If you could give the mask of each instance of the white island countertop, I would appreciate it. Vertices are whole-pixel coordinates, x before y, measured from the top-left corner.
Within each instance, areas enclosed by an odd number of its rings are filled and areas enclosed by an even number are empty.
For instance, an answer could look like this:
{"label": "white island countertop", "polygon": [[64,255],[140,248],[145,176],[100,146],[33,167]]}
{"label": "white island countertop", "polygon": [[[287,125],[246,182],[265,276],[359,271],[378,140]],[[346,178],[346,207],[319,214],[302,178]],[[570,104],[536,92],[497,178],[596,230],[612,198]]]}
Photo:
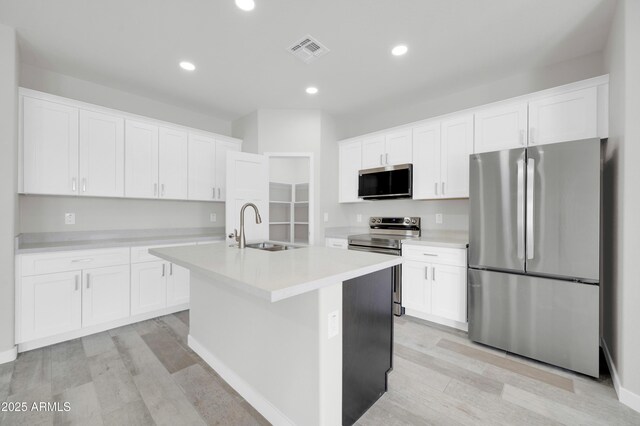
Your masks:
{"label": "white island countertop", "polygon": [[289,250],[272,252],[249,248],[241,250],[236,247],[230,247],[226,244],[213,244],[211,245],[170,247],[149,250],[150,253],[199,274],[221,281],[257,296],[274,302],[309,292],[357,277],[401,264],[402,257],[356,251],[349,251],[318,246],[312,246]]}

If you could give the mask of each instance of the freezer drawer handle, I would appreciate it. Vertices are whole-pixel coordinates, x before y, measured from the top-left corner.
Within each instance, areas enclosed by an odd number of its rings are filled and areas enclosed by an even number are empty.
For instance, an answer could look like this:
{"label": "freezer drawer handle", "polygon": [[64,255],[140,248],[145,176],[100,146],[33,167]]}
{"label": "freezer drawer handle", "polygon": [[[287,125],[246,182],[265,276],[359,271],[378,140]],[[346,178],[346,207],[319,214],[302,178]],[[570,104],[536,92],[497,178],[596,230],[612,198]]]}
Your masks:
{"label": "freezer drawer handle", "polygon": [[527,242],[527,259],[534,259],[534,201],[535,200],[534,193],[535,183],[534,185],[535,173],[535,159],[529,159],[527,166],[527,232],[526,236]]}
{"label": "freezer drawer handle", "polygon": [[524,205],[525,201],[524,188],[524,159],[517,162],[517,257],[520,259],[524,259]]}

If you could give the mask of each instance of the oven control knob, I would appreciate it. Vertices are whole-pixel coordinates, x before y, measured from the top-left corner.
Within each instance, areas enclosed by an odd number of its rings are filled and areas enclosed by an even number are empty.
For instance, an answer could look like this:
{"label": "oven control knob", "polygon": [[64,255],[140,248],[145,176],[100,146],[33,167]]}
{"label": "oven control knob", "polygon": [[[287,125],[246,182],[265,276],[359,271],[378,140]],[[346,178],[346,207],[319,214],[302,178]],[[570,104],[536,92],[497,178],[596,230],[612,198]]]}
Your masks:
{"label": "oven control knob", "polygon": [[405,218],[404,221],[405,224],[409,224],[410,223],[410,219],[409,218]]}
{"label": "oven control knob", "polygon": [[378,223],[381,223],[383,221],[381,220],[383,219],[380,218],[376,219],[377,224]]}
{"label": "oven control knob", "polygon": [[416,224],[417,223],[416,219],[412,219],[411,222],[412,224]]}
{"label": "oven control knob", "polygon": [[377,222],[376,221],[376,219],[372,217],[371,219],[370,217],[370,222],[373,223]]}

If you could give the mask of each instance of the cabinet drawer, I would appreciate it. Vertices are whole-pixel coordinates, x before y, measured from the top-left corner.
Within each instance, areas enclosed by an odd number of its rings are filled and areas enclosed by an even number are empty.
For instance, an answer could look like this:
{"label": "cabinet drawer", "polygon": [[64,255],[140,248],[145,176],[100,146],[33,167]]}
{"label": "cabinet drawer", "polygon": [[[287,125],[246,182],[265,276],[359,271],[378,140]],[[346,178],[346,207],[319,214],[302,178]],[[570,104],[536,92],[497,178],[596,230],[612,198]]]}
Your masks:
{"label": "cabinet drawer", "polygon": [[326,247],[344,249],[348,249],[348,241],[347,239],[337,238],[327,238],[326,237],[325,242]]}
{"label": "cabinet drawer", "polygon": [[28,255],[21,255],[21,275],[26,276],[37,275],[102,267],[129,264],[130,260],[129,255],[129,247],[121,248],[89,250],[48,253]]}
{"label": "cabinet drawer", "polygon": [[457,249],[437,247],[412,245],[404,244],[402,248],[402,256],[409,260],[419,261],[445,265],[459,266],[466,267],[467,260],[466,257],[466,249]]}
{"label": "cabinet drawer", "polygon": [[148,253],[148,249],[158,248],[180,246],[196,245],[196,242],[189,242],[187,243],[181,243],[149,246],[131,247],[131,263],[137,263],[155,261],[163,260]]}

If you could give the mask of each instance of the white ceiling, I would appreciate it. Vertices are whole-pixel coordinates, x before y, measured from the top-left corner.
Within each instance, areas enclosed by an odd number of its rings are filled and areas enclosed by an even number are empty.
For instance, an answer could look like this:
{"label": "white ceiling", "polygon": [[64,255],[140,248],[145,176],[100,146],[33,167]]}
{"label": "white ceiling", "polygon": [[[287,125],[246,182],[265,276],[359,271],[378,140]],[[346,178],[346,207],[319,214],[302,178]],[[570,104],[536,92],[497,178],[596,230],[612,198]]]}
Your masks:
{"label": "white ceiling", "polygon": [[[403,96],[457,88],[495,79],[602,50],[608,36],[615,0],[257,0],[254,12],[244,12],[236,8],[232,0],[0,0],[0,22],[17,28],[22,62],[216,115],[221,118],[234,119],[259,108],[320,108],[335,114],[352,113],[363,107],[382,106],[390,99],[398,100]],[[311,34],[330,49],[330,53],[311,64],[302,63],[284,49],[306,34]],[[409,45],[409,53],[403,57],[391,57],[390,48],[401,42]],[[187,59],[199,67],[193,74],[179,69],[178,62]],[[321,91],[313,97],[303,91],[308,85],[316,85]]]}

